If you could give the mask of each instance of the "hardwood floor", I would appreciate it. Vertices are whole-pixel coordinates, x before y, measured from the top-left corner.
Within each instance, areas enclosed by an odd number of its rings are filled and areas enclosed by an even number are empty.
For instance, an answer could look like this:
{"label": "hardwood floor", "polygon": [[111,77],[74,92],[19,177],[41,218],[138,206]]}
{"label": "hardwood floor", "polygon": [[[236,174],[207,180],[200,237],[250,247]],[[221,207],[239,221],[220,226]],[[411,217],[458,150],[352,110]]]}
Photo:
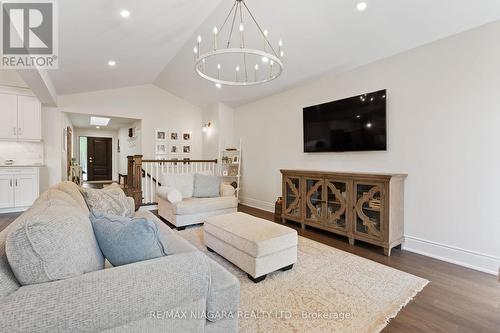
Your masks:
{"label": "hardwood floor", "polygon": [[[285,224],[297,230],[300,235],[334,247],[429,280],[432,282],[390,322],[383,332],[430,332],[434,333],[445,332],[449,333],[482,332],[500,332],[500,284],[494,276],[472,270],[402,250],[394,249],[391,257],[384,256],[381,249],[367,244],[358,243],[354,246],[349,246],[347,239],[316,229],[302,230],[298,224],[289,223]],[[273,214],[268,212],[245,206],[239,206],[240,211],[269,220],[274,221]],[[2,214],[0,218],[0,231],[1,231],[20,214]]]}

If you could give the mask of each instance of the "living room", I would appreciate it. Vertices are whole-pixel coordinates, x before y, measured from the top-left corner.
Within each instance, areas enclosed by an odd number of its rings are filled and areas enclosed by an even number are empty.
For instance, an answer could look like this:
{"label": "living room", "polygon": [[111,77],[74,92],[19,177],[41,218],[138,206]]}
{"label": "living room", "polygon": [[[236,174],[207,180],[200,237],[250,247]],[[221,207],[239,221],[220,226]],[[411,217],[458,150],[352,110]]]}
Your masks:
{"label": "living room", "polygon": [[[46,1],[31,10],[50,21],[51,40],[32,23],[26,27],[16,14],[26,9],[19,0],[2,2],[2,20],[11,20],[12,32],[2,34],[3,60],[0,75],[0,104],[6,117],[0,128],[0,325],[0,331],[45,332],[87,331],[216,332],[498,332],[500,299],[500,228],[494,211],[500,160],[494,154],[500,116],[496,109],[498,101],[500,7],[496,1],[386,1],[322,0],[314,3],[254,0],[168,1],[153,0],[147,5],[132,1]],[[51,58],[37,48],[26,50],[37,41],[51,48]],[[26,52],[45,64],[26,65]]]}

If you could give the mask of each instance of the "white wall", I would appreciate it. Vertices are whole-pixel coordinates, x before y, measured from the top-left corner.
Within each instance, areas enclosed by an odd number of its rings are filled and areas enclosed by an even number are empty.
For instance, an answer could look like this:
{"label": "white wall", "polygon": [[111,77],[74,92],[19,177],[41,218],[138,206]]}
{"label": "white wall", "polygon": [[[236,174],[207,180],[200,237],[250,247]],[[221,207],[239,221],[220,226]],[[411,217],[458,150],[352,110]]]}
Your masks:
{"label": "white wall", "polygon": [[203,140],[203,159],[214,159],[218,157],[220,151],[228,147],[234,147],[234,109],[222,103],[216,103],[203,109],[203,124],[205,125],[210,122],[211,126],[207,131],[202,134]]}
{"label": "white wall", "polygon": [[[244,203],[272,210],[272,204],[281,193],[280,168],[290,168],[347,171],[394,172],[408,173],[406,188],[405,222],[406,248],[495,274],[500,266],[500,218],[496,211],[499,199],[500,173],[500,157],[498,146],[500,139],[500,88],[500,46],[498,42],[500,23],[495,23],[338,75],[329,75],[299,87],[235,109],[236,136],[242,138],[244,145],[242,198]],[[388,152],[371,152],[303,154],[302,113],[304,107],[386,88],[388,92]]]}
{"label": "white wall", "polygon": [[173,129],[192,132],[191,151],[191,158],[201,158],[202,154],[201,134],[202,114],[201,109],[153,85],[145,85],[62,96],[58,97],[58,107],[43,107],[42,114],[44,139],[46,143],[46,159],[49,173],[47,185],[51,185],[60,180],[61,170],[60,152],[62,148],[62,129],[63,127],[61,113],[66,112],[130,118],[142,120],[141,131],[142,138],[139,140],[144,157],[149,159],[154,157],[155,129]]}
{"label": "white wall", "polygon": [[21,77],[16,70],[8,70],[2,69],[4,70],[0,70],[0,85],[18,87],[25,88],[29,88],[28,86]]}
{"label": "white wall", "polygon": [[134,139],[128,136],[129,132],[128,131],[129,127],[134,127],[140,130],[141,126],[141,121],[136,121],[131,126],[127,127],[120,128],[118,131],[118,138],[120,141],[120,153],[118,153],[118,168],[119,172],[123,174],[127,174],[128,170],[128,163],[127,156],[132,156],[137,154],[141,154],[141,140],[140,135]]}

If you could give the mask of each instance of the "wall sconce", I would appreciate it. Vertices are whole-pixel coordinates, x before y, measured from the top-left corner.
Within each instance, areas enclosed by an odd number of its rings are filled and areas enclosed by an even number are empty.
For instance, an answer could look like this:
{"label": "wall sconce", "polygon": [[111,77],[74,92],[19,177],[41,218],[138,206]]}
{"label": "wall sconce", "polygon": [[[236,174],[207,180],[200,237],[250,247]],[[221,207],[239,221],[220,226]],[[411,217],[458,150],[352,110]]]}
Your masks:
{"label": "wall sconce", "polygon": [[202,130],[204,132],[208,132],[208,131],[212,126],[211,122],[207,122],[209,123],[203,125]]}

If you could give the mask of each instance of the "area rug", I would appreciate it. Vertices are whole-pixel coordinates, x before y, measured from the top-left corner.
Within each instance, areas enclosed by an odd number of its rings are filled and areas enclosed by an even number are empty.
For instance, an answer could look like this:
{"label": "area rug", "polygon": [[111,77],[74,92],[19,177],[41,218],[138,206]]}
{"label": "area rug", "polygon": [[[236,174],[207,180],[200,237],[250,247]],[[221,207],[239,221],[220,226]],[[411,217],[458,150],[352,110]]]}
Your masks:
{"label": "area rug", "polygon": [[241,285],[239,317],[240,332],[346,332],[368,333],[381,331],[413,297],[425,287],[429,281],[375,262],[299,236],[298,245],[298,261],[292,270],[268,274],[267,279],[257,284],[249,280],[244,272],[217,254],[208,252],[203,244],[203,227],[194,227],[180,232],[182,236],[237,277]]}

